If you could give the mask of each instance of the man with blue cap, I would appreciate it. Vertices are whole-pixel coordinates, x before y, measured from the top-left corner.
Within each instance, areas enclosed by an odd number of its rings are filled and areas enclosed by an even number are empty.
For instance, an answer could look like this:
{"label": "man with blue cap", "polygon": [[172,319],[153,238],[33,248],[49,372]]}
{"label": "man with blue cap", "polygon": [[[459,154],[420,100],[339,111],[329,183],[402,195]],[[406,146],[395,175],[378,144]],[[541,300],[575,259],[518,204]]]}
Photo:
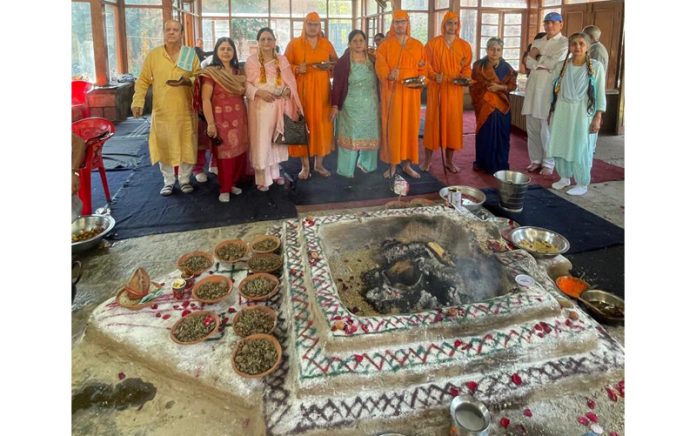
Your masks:
{"label": "man with blue cap", "polygon": [[540,175],[551,176],[555,167],[554,159],[547,154],[550,134],[548,119],[553,93],[553,68],[564,59],[568,49],[568,39],[561,34],[563,26],[562,16],[556,12],[549,12],[544,18],[543,26],[547,36],[533,41],[532,46],[527,57],[525,64],[530,73],[527,82],[525,98],[523,104],[522,113],[526,118],[528,153],[531,162],[526,171],[533,172],[540,171]]}

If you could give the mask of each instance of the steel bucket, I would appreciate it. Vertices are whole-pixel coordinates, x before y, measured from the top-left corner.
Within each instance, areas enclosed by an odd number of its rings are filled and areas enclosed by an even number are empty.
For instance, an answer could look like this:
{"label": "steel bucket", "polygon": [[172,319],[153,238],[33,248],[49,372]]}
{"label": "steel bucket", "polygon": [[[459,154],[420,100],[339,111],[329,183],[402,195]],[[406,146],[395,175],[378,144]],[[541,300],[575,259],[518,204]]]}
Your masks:
{"label": "steel bucket", "polygon": [[499,206],[503,209],[509,212],[520,213],[523,209],[524,197],[531,179],[529,176],[519,172],[507,170],[499,170],[494,175],[498,184]]}

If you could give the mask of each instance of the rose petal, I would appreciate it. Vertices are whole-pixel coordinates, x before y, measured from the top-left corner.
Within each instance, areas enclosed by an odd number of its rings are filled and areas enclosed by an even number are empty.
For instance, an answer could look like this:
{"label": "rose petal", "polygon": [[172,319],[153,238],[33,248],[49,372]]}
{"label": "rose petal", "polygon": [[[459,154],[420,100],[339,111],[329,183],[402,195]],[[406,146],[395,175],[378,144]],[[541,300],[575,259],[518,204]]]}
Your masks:
{"label": "rose petal", "polygon": [[522,384],[522,380],[520,376],[516,373],[511,376],[511,381],[517,385],[521,385]]}
{"label": "rose petal", "polygon": [[151,305],[151,307],[154,311],[155,310],[158,308],[158,304],[155,303]]}
{"label": "rose petal", "polygon": [[182,307],[186,308],[190,303],[190,301],[188,300],[184,300],[186,301],[182,302]]}
{"label": "rose petal", "polygon": [[460,394],[460,390],[458,388],[454,387],[452,388],[451,388],[449,392],[450,394],[451,395],[455,397],[459,395]]}
{"label": "rose petal", "polygon": [[525,408],[523,412],[524,416],[528,417],[532,417],[532,412],[529,408]]}
{"label": "rose petal", "polygon": [[608,387],[605,387],[606,391],[611,401],[617,401],[618,398],[616,393],[612,388]]}
{"label": "rose petal", "polygon": [[125,373],[121,372],[119,372],[118,376],[119,380],[122,380],[126,378],[126,377]]}
{"label": "rose petal", "polygon": [[463,344],[464,343],[460,340],[458,339],[454,341],[454,347],[457,348],[461,347]]}
{"label": "rose petal", "polygon": [[589,398],[587,400],[587,405],[590,409],[594,409],[596,406],[596,405],[595,401]]}
{"label": "rose petal", "polygon": [[577,421],[581,424],[585,426],[589,425],[589,421],[590,422],[585,416],[579,416],[578,418],[577,416]]}
{"label": "rose petal", "polygon": [[507,429],[510,423],[510,420],[506,417],[502,417],[499,422],[500,426],[501,426],[506,429]]}
{"label": "rose petal", "polygon": [[166,320],[170,318],[170,314],[164,314],[166,315],[162,316],[163,320]]}
{"label": "rose petal", "polygon": [[158,312],[154,315],[159,318],[160,317],[162,316],[160,312]]}
{"label": "rose petal", "polygon": [[596,423],[598,422],[598,418],[596,414],[595,413],[590,411],[591,412],[587,412],[585,415],[588,419],[594,423]]}
{"label": "rose petal", "polygon": [[468,381],[470,382],[466,382],[465,385],[469,391],[469,392],[473,394],[477,389],[478,385],[477,383],[473,381]]}
{"label": "rose petal", "polygon": [[181,314],[182,318],[190,314],[192,312],[188,310],[183,310]]}
{"label": "rose petal", "polygon": [[613,431],[611,432],[610,432],[608,436],[620,436],[618,432]]}

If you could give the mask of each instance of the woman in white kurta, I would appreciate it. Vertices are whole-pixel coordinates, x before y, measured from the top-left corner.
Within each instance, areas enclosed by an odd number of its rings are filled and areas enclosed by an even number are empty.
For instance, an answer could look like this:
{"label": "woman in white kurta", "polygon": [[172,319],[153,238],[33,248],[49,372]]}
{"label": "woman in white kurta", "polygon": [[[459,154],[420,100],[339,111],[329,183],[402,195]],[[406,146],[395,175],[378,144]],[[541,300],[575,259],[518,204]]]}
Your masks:
{"label": "woman in white kurta", "polygon": [[288,160],[288,150],[286,145],[275,143],[279,135],[283,134],[284,122],[284,113],[296,120],[302,109],[297,90],[296,82],[287,58],[275,52],[275,37],[271,28],[262,28],[257,35],[259,51],[248,58],[245,67],[247,82],[246,94],[249,102],[249,131],[251,164],[254,169],[257,188],[261,191],[267,191],[272,183],[283,184],[285,179],[280,175],[279,163]]}
{"label": "woman in white kurta", "polygon": [[561,190],[571,184],[570,179],[574,177],[577,184],[567,191],[568,195],[584,195],[590,182],[592,162],[598,133],[606,106],[604,69],[601,63],[591,60],[587,54],[590,44],[589,37],[582,33],[576,33],[569,38],[569,56],[555,71],[554,101],[551,108],[552,115],[549,148],[549,155],[556,159],[556,169],[562,178],[551,185],[553,189]]}

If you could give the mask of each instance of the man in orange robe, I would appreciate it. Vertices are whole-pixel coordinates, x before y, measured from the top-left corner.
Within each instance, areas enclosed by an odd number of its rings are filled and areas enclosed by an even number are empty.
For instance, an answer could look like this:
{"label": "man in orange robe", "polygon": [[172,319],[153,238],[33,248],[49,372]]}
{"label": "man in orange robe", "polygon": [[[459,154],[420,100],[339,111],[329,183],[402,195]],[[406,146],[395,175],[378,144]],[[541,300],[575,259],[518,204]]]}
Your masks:
{"label": "man in orange robe", "polygon": [[460,170],[452,161],[454,151],[461,149],[463,142],[463,112],[464,86],[452,84],[452,79],[470,79],[472,72],[471,66],[472,54],[470,44],[459,36],[460,26],[459,16],[452,12],[446,12],[441,25],[442,35],[434,38],[426,44],[425,50],[428,67],[428,77],[431,81],[428,87],[425,129],[424,135],[425,161],[421,167],[424,171],[429,171],[432,159],[433,151],[442,147],[446,148],[445,170],[456,174]]}
{"label": "man in orange robe", "polygon": [[297,81],[297,85],[309,132],[309,145],[289,146],[289,156],[302,158],[302,169],[298,176],[299,179],[306,180],[311,176],[308,152],[312,156],[316,156],[314,168],[321,175],[327,177],[331,174],[323,165],[323,158],[333,150],[333,124],[330,118],[332,106],[330,100],[330,70],[321,68],[317,65],[323,62],[335,62],[338,58],[332,45],[322,34],[320,16],[315,12],[311,12],[305,18],[302,33],[300,37],[292,39],[286,48],[285,55],[292,67]]}
{"label": "man in orange robe", "polygon": [[420,178],[420,174],[411,167],[411,162],[418,164],[418,135],[419,129],[421,88],[409,88],[402,83],[404,79],[426,75],[426,63],[424,46],[417,40],[410,37],[410,27],[408,13],[397,9],[393,14],[391,29],[388,36],[377,49],[376,71],[380,82],[381,101],[382,143],[380,150],[380,159],[391,166],[383,175],[391,178],[395,173],[397,164],[401,163],[404,173],[414,178]]}

